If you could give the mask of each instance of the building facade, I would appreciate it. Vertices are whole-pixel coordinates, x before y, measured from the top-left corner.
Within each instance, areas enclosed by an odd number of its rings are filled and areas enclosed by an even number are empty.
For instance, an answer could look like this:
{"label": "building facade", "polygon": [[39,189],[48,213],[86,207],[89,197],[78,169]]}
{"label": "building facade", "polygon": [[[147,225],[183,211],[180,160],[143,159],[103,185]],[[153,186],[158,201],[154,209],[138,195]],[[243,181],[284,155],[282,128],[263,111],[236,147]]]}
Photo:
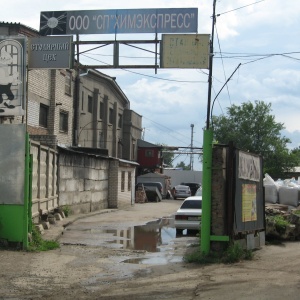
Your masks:
{"label": "building facade", "polygon": [[142,117],[130,109],[130,102],[118,85],[115,79],[100,72],[93,70],[87,70],[79,75],[79,82],[80,86],[79,93],[79,122],[75,146],[94,148],[107,149],[109,156],[127,160],[136,161],[137,157],[137,152],[136,141],[141,137],[142,127]]}
{"label": "building facade", "polygon": [[[31,140],[35,143],[36,147],[40,145],[48,147],[55,151],[36,151],[34,158],[34,178],[46,179],[49,172],[46,162],[52,162],[54,156],[56,165],[53,169],[58,178],[49,189],[55,191],[55,195],[40,192],[36,188],[34,213],[44,214],[58,206],[73,206],[73,212],[78,213],[93,211],[104,208],[118,208],[120,204],[132,204],[134,199],[133,187],[136,175],[137,162],[137,140],[141,138],[142,128],[142,117],[130,109],[130,102],[114,78],[95,70],[43,69],[27,69],[26,115],[21,117],[15,116],[8,117],[0,115],[0,124],[25,123]],[[28,38],[40,36],[38,31],[17,23],[0,23],[0,36],[24,36]]]}

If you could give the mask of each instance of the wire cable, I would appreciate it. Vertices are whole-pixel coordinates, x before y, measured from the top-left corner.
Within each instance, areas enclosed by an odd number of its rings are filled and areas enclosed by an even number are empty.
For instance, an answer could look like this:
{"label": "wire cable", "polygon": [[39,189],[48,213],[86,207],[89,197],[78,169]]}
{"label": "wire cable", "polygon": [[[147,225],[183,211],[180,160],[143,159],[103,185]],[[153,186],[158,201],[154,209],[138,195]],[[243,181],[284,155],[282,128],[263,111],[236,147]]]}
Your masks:
{"label": "wire cable", "polygon": [[262,0],[255,2],[241,7],[225,12],[215,15],[218,17],[225,14],[238,10],[242,9],[243,8],[257,4],[261,2],[267,1],[265,0]]}
{"label": "wire cable", "polygon": [[[148,75],[133,71],[123,68],[118,68],[124,71],[139,75],[146,77],[152,78],[160,80],[172,82],[187,83],[207,83],[207,81],[186,81],[182,80],[168,79],[154,76]],[[89,55],[81,54],[84,56],[88,58],[104,64],[107,65],[111,65],[105,62],[88,56]]]}
{"label": "wire cable", "polygon": [[[220,43],[219,37],[218,35],[217,26],[215,25],[216,32],[218,44],[221,56],[222,65],[223,69],[224,76],[225,82],[227,79],[225,70],[224,63],[223,59],[222,54]],[[231,106],[231,100],[229,91],[228,86],[227,84],[226,86],[229,99],[229,102]]]}

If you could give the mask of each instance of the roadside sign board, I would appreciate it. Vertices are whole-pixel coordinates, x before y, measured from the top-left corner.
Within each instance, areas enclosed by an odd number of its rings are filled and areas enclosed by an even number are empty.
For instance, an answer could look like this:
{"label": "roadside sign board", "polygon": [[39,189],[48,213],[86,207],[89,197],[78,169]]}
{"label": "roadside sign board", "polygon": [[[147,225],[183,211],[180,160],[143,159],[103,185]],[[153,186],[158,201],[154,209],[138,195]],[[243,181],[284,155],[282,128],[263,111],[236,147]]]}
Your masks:
{"label": "roadside sign board", "polygon": [[29,39],[28,56],[28,67],[38,69],[38,68],[55,69],[60,69],[58,68],[67,69],[73,69],[73,59],[74,55],[73,46],[73,36],[54,36],[52,37],[34,37]]}
{"label": "roadside sign board", "polygon": [[161,53],[161,61],[160,59],[161,68],[186,68],[209,69],[209,52],[210,34],[162,34]]}
{"label": "roadside sign board", "polygon": [[95,10],[73,11],[49,11],[41,12],[40,17],[40,35],[46,35],[84,34],[111,34],[134,33],[186,33],[197,32],[198,20],[198,8],[159,8],[157,9],[131,9],[109,10]]}

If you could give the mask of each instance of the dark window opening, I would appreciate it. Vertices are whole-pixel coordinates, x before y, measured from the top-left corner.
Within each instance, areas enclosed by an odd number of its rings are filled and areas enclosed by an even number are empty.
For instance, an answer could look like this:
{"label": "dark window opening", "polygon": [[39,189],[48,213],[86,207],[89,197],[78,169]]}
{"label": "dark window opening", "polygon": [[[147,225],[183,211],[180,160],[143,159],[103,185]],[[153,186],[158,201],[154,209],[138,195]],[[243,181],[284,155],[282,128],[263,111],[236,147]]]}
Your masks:
{"label": "dark window opening", "polygon": [[84,93],[82,90],[82,102],[81,109],[83,112],[84,108]]}
{"label": "dark window opening", "polygon": [[93,109],[93,98],[90,96],[88,96],[88,112],[91,113],[92,113]]}
{"label": "dark window opening", "polygon": [[121,192],[124,192],[125,190],[125,171],[122,171],[121,174]]}
{"label": "dark window opening", "polygon": [[122,114],[119,114],[118,123],[118,127],[121,128],[122,128],[123,121],[123,117]]}
{"label": "dark window opening", "polygon": [[68,132],[68,113],[64,111],[62,111],[61,110],[60,115],[59,130],[63,132]]}
{"label": "dark window opening", "polygon": [[147,157],[154,157],[154,151],[152,150],[146,150],[145,155]]}
{"label": "dark window opening", "polygon": [[48,128],[48,121],[49,107],[47,105],[41,104],[40,105],[39,120],[39,124],[41,127]]}
{"label": "dark window opening", "polygon": [[131,183],[132,185],[131,180],[131,173],[132,172],[128,171],[128,191],[131,191]]}
{"label": "dark window opening", "polygon": [[72,73],[70,71],[66,71],[65,78],[65,93],[69,95],[71,95],[71,91],[72,79]]}
{"label": "dark window opening", "polygon": [[99,115],[101,120],[105,119],[104,118],[104,103],[102,102],[100,102],[100,110]]}
{"label": "dark window opening", "polygon": [[114,112],[112,108],[110,108],[109,111],[109,123],[112,124],[113,124],[113,114]]}

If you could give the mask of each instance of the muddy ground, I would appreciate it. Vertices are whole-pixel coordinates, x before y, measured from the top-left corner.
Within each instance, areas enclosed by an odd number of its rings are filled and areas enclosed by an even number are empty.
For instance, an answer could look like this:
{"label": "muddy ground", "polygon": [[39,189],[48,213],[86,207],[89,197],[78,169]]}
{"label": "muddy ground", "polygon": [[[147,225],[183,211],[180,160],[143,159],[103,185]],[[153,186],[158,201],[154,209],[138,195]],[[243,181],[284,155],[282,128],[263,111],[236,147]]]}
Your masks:
{"label": "muddy ground", "polygon": [[[140,204],[103,214],[95,215],[75,221],[72,225],[68,226],[60,239],[61,245],[60,249],[38,253],[32,253],[12,251],[0,251],[0,299],[117,299],[231,299],[299,299],[300,289],[300,242],[291,242],[276,246],[266,246],[255,252],[253,261],[245,261],[230,265],[218,264],[206,266],[184,263],[181,259],[185,253],[197,247],[198,238],[194,236],[186,236],[174,238],[164,247],[161,254],[165,259],[161,261],[154,259],[154,264],[149,260],[144,263],[125,263],[126,260],[138,261],[147,258],[159,257],[160,253],[151,253],[147,251],[116,247],[113,243],[93,243],[94,238],[86,239],[87,235],[99,233],[101,227],[109,228],[116,225],[123,227],[141,224],[163,217],[170,217],[180,204],[180,200],[165,200],[160,203],[150,203]],[[86,230],[92,226],[93,230]]]}

